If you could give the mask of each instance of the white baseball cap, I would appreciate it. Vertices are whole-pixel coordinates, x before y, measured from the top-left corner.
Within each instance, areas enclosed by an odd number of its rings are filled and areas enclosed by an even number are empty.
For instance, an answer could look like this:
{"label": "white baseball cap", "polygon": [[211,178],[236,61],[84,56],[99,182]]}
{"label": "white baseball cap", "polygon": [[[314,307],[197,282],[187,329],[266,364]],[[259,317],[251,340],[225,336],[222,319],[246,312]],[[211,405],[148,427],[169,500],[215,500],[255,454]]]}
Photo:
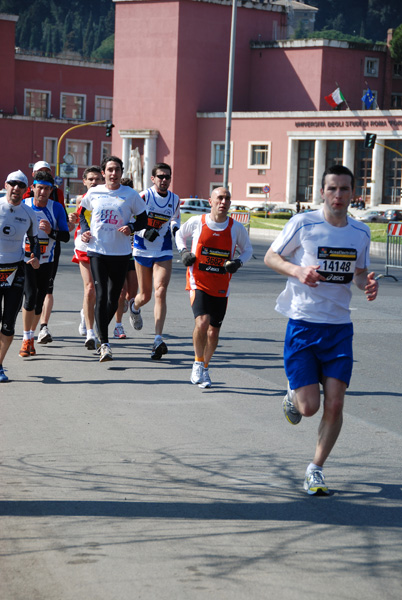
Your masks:
{"label": "white baseball cap", "polygon": [[28,180],[24,173],[20,170],[18,170],[11,173],[7,176],[6,183],[13,181],[17,181],[21,182],[25,184],[25,186],[28,186]]}
{"label": "white baseball cap", "polygon": [[39,161],[34,164],[33,171],[34,173],[41,170],[42,169],[46,168],[50,170],[51,170],[51,167],[49,163],[45,161]]}

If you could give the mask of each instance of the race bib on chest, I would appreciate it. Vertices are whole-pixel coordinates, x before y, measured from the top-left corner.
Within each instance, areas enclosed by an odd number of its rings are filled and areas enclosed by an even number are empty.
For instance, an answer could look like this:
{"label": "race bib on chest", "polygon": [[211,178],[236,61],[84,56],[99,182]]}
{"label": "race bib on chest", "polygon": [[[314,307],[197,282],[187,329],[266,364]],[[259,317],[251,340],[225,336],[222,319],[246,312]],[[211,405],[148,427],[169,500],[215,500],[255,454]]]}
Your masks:
{"label": "race bib on chest", "polygon": [[320,263],[320,268],[316,271],[325,278],[326,282],[342,284],[346,284],[352,281],[354,274],[357,257],[357,250],[348,248],[319,247],[317,251],[317,257]]}
{"label": "race bib on chest", "polygon": [[213,273],[222,274],[227,274],[223,264],[230,258],[230,250],[223,250],[215,248],[211,248],[203,246],[201,251],[201,255],[198,267],[200,271],[208,271]]}
{"label": "race bib on chest", "polygon": [[170,217],[153,211],[148,212],[148,226],[155,229],[160,229],[168,220],[169,222]]}

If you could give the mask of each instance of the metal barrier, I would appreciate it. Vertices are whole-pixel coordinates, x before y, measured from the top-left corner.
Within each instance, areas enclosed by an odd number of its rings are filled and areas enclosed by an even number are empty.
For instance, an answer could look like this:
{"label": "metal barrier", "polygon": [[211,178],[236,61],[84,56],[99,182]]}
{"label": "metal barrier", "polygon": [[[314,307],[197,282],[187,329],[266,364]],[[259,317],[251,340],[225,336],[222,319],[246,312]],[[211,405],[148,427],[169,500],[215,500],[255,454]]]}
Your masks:
{"label": "metal barrier", "polygon": [[234,211],[230,213],[230,217],[244,225],[249,235],[250,233],[250,225],[251,215],[250,211]]}
{"label": "metal barrier", "polygon": [[389,268],[397,268],[402,269],[402,222],[393,222],[388,224],[387,233],[386,252],[385,275],[379,275],[379,277],[390,277],[397,281],[395,276],[388,273]]}

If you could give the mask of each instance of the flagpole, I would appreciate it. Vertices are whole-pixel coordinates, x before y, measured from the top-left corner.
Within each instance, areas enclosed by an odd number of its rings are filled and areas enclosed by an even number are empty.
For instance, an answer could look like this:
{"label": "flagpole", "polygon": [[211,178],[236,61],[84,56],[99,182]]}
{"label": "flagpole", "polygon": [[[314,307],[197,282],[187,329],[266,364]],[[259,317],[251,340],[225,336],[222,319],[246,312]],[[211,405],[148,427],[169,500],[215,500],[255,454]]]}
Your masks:
{"label": "flagpole", "polygon": [[[350,110],[351,110],[348,104],[346,98],[344,101],[349,111]],[[335,81],[336,87],[340,89],[340,87],[337,81],[336,83]]]}
{"label": "flagpole", "polygon": [[231,129],[232,112],[233,92],[234,66],[236,43],[236,32],[237,10],[237,0],[232,0],[232,10],[231,33],[230,44],[229,67],[227,101],[226,120],[225,143],[224,166],[223,183],[223,187],[228,188],[228,176],[230,160],[230,151]]}

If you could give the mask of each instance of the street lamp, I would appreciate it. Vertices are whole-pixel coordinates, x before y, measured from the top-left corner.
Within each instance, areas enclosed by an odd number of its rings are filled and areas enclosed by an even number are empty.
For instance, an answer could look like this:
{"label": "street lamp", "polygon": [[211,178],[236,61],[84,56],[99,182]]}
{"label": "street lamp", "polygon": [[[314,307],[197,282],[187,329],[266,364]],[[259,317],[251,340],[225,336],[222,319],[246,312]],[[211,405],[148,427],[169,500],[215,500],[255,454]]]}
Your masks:
{"label": "street lamp", "polygon": [[[59,176],[60,166],[59,162],[60,150],[61,143],[66,134],[75,129],[86,126],[91,125],[97,124],[101,124],[105,123],[106,124],[111,123],[110,121],[106,120],[102,120],[98,121],[92,122],[87,122],[82,124],[76,125],[70,128],[63,133],[60,137],[58,141],[57,147],[56,166],[56,176]],[[115,125],[111,124],[111,128]]]}

